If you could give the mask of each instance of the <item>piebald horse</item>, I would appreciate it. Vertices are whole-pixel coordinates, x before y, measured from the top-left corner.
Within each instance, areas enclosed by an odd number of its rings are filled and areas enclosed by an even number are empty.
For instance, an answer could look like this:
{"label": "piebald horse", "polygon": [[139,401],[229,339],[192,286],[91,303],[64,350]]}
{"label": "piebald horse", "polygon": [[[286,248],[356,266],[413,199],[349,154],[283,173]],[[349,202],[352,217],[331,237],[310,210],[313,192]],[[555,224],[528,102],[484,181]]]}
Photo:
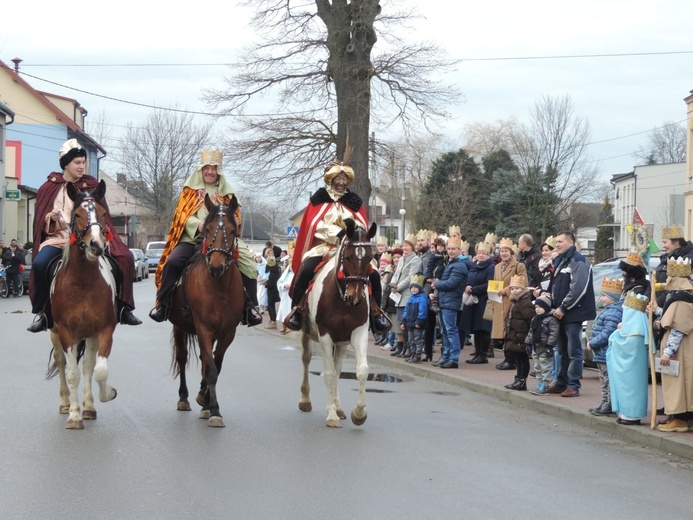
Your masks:
{"label": "piebald horse", "polygon": [[216,385],[226,351],[235,337],[236,329],[242,318],[244,303],[244,294],[242,278],[236,260],[238,256],[238,230],[235,218],[238,203],[234,194],[229,204],[213,204],[208,194],[204,196],[208,215],[204,223],[204,239],[202,251],[194,256],[181,282],[174,290],[169,320],[173,325],[173,371],[180,377],[178,411],[190,411],[186,378],[186,367],[189,355],[195,355],[196,343],[199,342],[202,378],[196,401],[202,408],[199,418],[208,420],[209,427],[225,427],[217,399]]}
{"label": "piebald horse", "polygon": [[340,419],[347,418],[340,402],[337,384],[341,373],[343,358],[349,345],[353,347],[356,359],[356,375],[359,387],[357,399],[351,414],[351,420],[356,425],[361,425],[366,421],[365,386],[369,371],[367,360],[370,291],[369,278],[373,256],[371,241],[376,232],[376,223],[372,224],[369,231],[355,225],[354,220],[346,219],[346,231],[340,233],[341,240],[334,256],[319,269],[308,297],[307,321],[302,331],[302,360],[304,368],[299,409],[308,412],[312,410],[308,369],[312,354],[311,341],[320,344],[324,368],[323,374],[328,396],[326,427],[341,428]]}
{"label": "piebald horse", "polygon": [[[61,403],[58,411],[63,414],[68,414],[67,429],[84,429],[83,419],[91,420],[97,417],[92,390],[92,375],[99,385],[99,401],[105,402],[115,399],[117,391],[107,384],[108,374],[108,359],[112,346],[112,338],[117,322],[115,302],[116,284],[110,263],[104,256],[110,233],[107,226],[107,212],[103,205],[106,187],[103,179],[93,192],[81,192],[68,183],[67,194],[74,204],[70,225],[70,240],[63,250],[60,266],[51,287],[51,304],[54,323],[50,330],[54,361],[48,372],[49,376],[59,373]],[[82,356],[84,380],[83,408],[80,412],[78,393],[80,378],[78,362]]]}

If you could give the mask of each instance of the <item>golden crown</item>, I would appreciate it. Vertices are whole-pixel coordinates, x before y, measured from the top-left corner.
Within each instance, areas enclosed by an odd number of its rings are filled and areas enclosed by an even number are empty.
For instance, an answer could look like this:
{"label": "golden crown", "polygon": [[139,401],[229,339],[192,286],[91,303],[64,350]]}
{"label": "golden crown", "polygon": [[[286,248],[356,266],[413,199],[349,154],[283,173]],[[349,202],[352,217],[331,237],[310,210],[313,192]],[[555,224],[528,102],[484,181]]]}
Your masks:
{"label": "golden crown", "polygon": [[514,253],[514,246],[515,246],[512,239],[505,237],[507,238],[501,238],[499,243],[498,244],[499,248],[503,248],[503,247],[511,249]]}
{"label": "golden crown", "polygon": [[411,278],[410,285],[412,284],[416,284],[422,287],[423,287],[424,283],[424,279],[423,275],[413,275]]}
{"label": "golden crown", "polygon": [[678,225],[670,225],[672,226],[667,226],[662,229],[662,239],[669,239],[684,238],[683,228]]}
{"label": "golden crown", "polygon": [[496,244],[497,242],[497,237],[495,233],[487,233],[487,235],[485,237],[484,242],[489,243]]}
{"label": "golden crown", "polygon": [[412,247],[415,247],[416,243],[416,236],[413,234],[408,234],[404,240],[404,242],[408,242]]}
{"label": "golden crown", "polygon": [[649,302],[649,298],[644,295],[637,294],[632,291],[628,293],[628,294],[624,302],[624,306],[643,312],[645,311]]}
{"label": "golden crown", "polygon": [[430,240],[431,231],[424,229],[420,229],[422,230],[419,230],[416,236],[417,239],[423,239]]}
{"label": "golden crown", "polygon": [[635,266],[640,266],[644,267],[644,263],[641,256],[636,252],[630,252],[626,258],[624,263]]}
{"label": "golden crown", "polygon": [[449,226],[448,235],[452,235],[455,234],[459,235],[461,234],[461,230],[459,226],[453,225],[451,226]]}
{"label": "golden crown", "polygon": [[510,287],[517,287],[526,288],[528,283],[527,280],[526,276],[522,275],[512,275],[510,283]]}
{"label": "golden crown", "polygon": [[217,149],[206,149],[201,152],[201,165],[215,165],[221,169],[222,164],[223,156],[222,152]]}
{"label": "golden crown", "polygon": [[384,262],[383,261],[390,263],[392,262],[392,255],[389,253],[386,252],[382,254],[380,258],[380,262]]}
{"label": "golden crown", "polygon": [[623,289],[623,279],[603,278],[601,286],[601,292],[604,293],[604,292],[612,294],[620,294]]}
{"label": "golden crown", "polygon": [[689,258],[681,257],[676,259],[670,258],[667,263],[667,276],[674,277],[687,277],[691,275],[691,264]]}
{"label": "golden crown", "polygon": [[383,244],[386,246],[388,246],[388,241],[387,237],[383,236],[379,236],[377,240],[378,245],[379,244]]}
{"label": "golden crown", "polygon": [[457,247],[461,249],[462,249],[462,242],[460,238],[458,237],[450,237],[447,242],[447,246],[450,247],[450,246]]}
{"label": "golden crown", "polygon": [[483,251],[487,253],[487,254],[491,252],[490,249],[490,245],[485,242],[480,242],[476,244],[475,249],[476,252]]}
{"label": "golden crown", "polygon": [[464,240],[460,242],[460,248],[463,252],[468,253],[469,251],[470,245],[468,241],[464,241]]}
{"label": "golden crown", "polygon": [[548,237],[547,237],[544,243],[552,249],[555,249],[556,247],[556,239],[553,235]]}

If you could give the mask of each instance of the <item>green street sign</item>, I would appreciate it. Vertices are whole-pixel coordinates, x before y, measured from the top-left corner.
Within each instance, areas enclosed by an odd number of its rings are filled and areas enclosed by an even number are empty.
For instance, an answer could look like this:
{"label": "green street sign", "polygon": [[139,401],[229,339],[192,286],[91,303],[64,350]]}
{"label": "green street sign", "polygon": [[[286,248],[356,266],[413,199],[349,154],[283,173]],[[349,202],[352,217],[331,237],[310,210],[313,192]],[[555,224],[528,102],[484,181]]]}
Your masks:
{"label": "green street sign", "polygon": [[7,191],[6,189],[5,196],[6,200],[11,201],[17,201],[21,200],[21,194],[20,190],[12,190],[8,189]]}

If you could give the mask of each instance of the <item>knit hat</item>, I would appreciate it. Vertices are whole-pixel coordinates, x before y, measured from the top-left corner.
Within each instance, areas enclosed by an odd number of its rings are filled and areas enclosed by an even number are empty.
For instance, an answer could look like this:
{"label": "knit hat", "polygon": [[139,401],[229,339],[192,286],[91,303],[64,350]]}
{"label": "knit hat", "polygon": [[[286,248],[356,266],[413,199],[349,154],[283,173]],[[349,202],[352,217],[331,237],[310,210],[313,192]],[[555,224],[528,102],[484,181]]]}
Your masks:
{"label": "knit hat", "polygon": [[403,256],[403,249],[399,247],[392,249],[391,253],[393,256],[396,255]]}
{"label": "knit hat", "polygon": [[602,281],[601,288],[601,295],[605,295],[612,299],[612,300],[616,301],[620,298],[623,288],[623,279],[613,279],[605,277]]}
{"label": "knit hat", "polygon": [[87,157],[87,152],[79,143],[76,139],[70,139],[61,146],[59,153],[59,162],[61,169],[65,169],[68,164],[78,157]]}
{"label": "knit hat", "polygon": [[410,284],[410,288],[413,287],[417,287],[420,291],[423,290],[424,280],[423,276],[421,275],[413,275],[411,278]]}
{"label": "knit hat", "polygon": [[381,263],[385,263],[389,264],[392,263],[392,255],[386,252],[382,254],[379,261]]}
{"label": "knit hat", "polygon": [[552,300],[551,296],[547,293],[540,295],[535,301],[533,305],[542,307],[548,313],[552,308]]}

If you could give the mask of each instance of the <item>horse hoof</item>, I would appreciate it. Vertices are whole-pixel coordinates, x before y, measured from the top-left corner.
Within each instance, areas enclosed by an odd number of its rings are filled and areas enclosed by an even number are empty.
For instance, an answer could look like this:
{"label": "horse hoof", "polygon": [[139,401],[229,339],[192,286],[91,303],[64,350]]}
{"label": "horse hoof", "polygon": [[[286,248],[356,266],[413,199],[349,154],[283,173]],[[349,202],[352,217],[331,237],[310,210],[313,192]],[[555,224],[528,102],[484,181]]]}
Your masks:
{"label": "horse hoof", "polygon": [[83,420],[96,420],[97,416],[97,411],[95,410],[85,410],[82,412],[82,416]]}
{"label": "horse hoof", "polygon": [[210,410],[201,410],[199,416],[200,419],[210,419],[211,415],[211,414]]}
{"label": "horse hoof", "polygon": [[298,406],[300,411],[307,412],[311,412],[312,410],[312,406],[311,402],[300,402]]}
{"label": "horse hoof", "polygon": [[182,400],[177,403],[177,410],[180,411],[191,411],[190,403],[186,400]]}
{"label": "horse hoof", "polygon": [[198,393],[196,398],[196,402],[198,405],[203,407],[205,404],[205,399],[204,394],[200,393]]}
{"label": "horse hoof", "polygon": [[352,423],[357,426],[360,426],[364,424],[367,418],[367,414],[365,413],[364,413],[363,417],[357,417],[353,411],[352,410],[351,417]]}
{"label": "horse hoof", "polygon": [[208,418],[208,426],[211,427],[220,428],[224,428],[225,426],[223,419],[221,416],[213,416]]}
{"label": "horse hoof", "polygon": [[77,420],[69,419],[67,423],[66,428],[69,429],[84,429],[84,425],[82,420]]}
{"label": "horse hoof", "polygon": [[68,414],[69,412],[70,405],[68,404],[66,405],[60,405],[59,409],[59,413],[62,414]]}
{"label": "horse hoof", "polygon": [[346,415],[343,409],[340,408],[336,410],[336,412],[339,418],[343,420],[346,419]]}
{"label": "horse hoof", "polygon": [[332,419],[327,419],[326,422],[326,426],[330,428],[342,428],[342,426],[341,422],[337,419],[338,420]]}

